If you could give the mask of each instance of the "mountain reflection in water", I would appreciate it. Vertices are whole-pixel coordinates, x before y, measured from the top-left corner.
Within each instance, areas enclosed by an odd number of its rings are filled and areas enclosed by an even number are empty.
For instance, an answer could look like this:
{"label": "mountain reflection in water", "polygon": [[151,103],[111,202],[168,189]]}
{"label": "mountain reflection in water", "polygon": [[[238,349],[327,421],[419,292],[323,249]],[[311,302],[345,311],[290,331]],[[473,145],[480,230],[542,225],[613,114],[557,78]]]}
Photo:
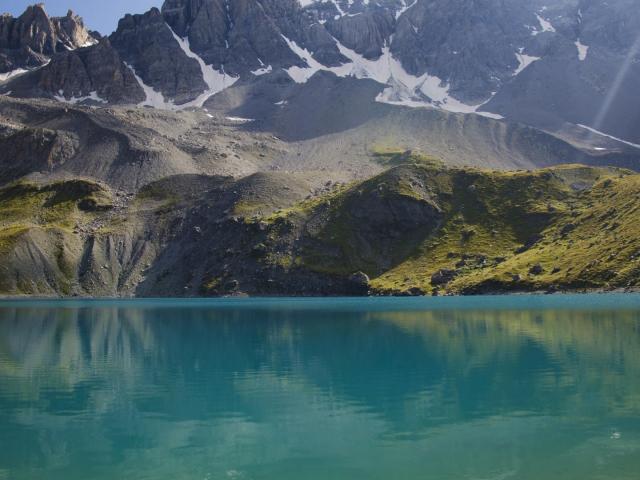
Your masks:
{"label": "mountain reflection in water", "polygon": [[538,479],[635,479],[640,467],[640,310],[635,305],[603,308],[575,307],[531,306],[524,297],[520,300],[495,298],[495,308],[452,301],[431,310],[427,302],[408,309],[402,300],[328,300],[311,308],[303,302],[285,300],[220,303],[114,302],[65,304],[13,303],[0,306],[0,479],[105,479],[324,478],[480,479],[499,478]]}

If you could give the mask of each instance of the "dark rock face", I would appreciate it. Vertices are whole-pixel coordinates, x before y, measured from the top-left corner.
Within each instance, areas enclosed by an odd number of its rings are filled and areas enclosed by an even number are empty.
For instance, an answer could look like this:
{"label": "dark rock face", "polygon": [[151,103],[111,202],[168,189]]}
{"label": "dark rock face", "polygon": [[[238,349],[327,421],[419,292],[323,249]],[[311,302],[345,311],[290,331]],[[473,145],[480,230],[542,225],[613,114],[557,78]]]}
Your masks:
{"label": "dark rock face", "polygon": [[431,278],[431,284],[434,286],[438,286],[445,285],[453,280],[457,276],[457,272],[453,270],[443,269],[435,273]]}
{"label": "dark rock face", "polygon": [[117,52],[112,47],[108,39],[103,39],[97,46],[70,52],[54,57],[50,65],[41,70],[38,87],[45,91],[69,98],[76,98],[88,96],[95,91],[98,97],[110,103],[139,103],[145,99],[145,95],[134,75],[122,62]]}
{"label": "dark rock face", "polygon": [[0,139],[0,168],[3,173],[3,182],[22,177],[26,174],[36,171],[50,171],[55,167],[63,164],[67,160],[75,155],[78,147],[78,140],[73,134],[46,129],[36,128],[27,128]]}
{"label": "dark rock face", "polygon": [[143,15],[126,15],[119,23],[117,30],[111,35],[110,39],[113,46],[119,53],[122,59],[134,68],[137,75],[141,77],[145,84],[160,92],[167,98],[173,99],[177,105],[193,100],[207,88],[201,68],[196,60],[188,57],[180,47],[169,27],[165,22],[158,9],[153,8]]}
{"label": "dark rock face", "polygon": [[69,11],[67,16],[50,18],[41,3],[30,7],[19,17],[15,18],[6,14],[0,17],[0,73],[11,71],[20,68],[28,68],[44,64],[51,55],[89,45],[95,41],[91,35],[85,28],[81,18]]}
{"label": "dark rock face", "polygon": [[305,66],[304,62],[289,48],[283,36],[312,52],[315,58],[328,65],[337,65],[346,60],[340,53],[327,30],[304,15],[297,0],[167,0],[162,9],[165,20],[180,37],[188,37],[192,48],[209,64],[219,70],[223,69],[230,74],[245,74],[268,64],[274,68],[295,66]]}
{"label": "dark rock face", "polygon": [[[634,0],[621,0],[616,2],[582,1],[552,11],[549,17],[558,33],[547,34],[553,36],[553,43],[538,55],[542,58],[534,63],[512,81],[506,84],[486,106],[487,110],[501,114],[511,119],[549,129],[556,129],[564,122],[582,124],[635,143],[640,143],[640,98],[637,94],[637,86],[640,82],[640,67],[638,63],[640,48],[640,13]],[[582,53],[578,51],[577,42],[582,46]]]}
{"label": "dark rock face", "polygon": [[14,80],[5,88],[11,88],[13,96],[31,97],[36,96],[54,97],[74,102],[84,98],[97,103],[136,104],[145,100],[146,96],[131,70],[127,68],[111,45],[108,39],[103,39],[99,44],[88,48],[83,48],[56,55],[48,65]]}
{"label": "dark rock face", "polygon": [[498,0],[485,0],[478,2],[459,0],[447,1],[419,0],[410,10],[399,18],[391,49],[394,55],[399,58],[407,71],[417,76],[427,72],[449,82],[452,92],[461,100],[476,101],[483,100],[514,72],[518,65],[515,53],[533,38],[527,25],[537,25],[537,20],[530,7],[524,9],[520,1],[503,2]]}
{"label": "dark rock face", "polygon": [[[288,0],[165,0],[161,11],[155,8],[143,15],[125,15],[110,41],[124,62],[131,66],[144,83],[177,105],[184,105],[207,91],[211,81],[192,54],[181,49],[182,39],[187,39],[191,51],[216,70],[241,79],[238,88],[262,74],[287,75],[281,69],[314,66],[295,81],[306,81],[316,70],[328,70],[351,62],[342,45],[367,59],[321,75],[351,75],[373,79],[385,91],[372,96],[391,103],[412,101],[456,112],[479,110],[504,116],[508,120],[563,133],[568,124],[585,125],[640,145],[639,51],[640,11],[635,0],[476,0],[336,0],[332,2]],[[79,19],[70,12],[65,18],[49,18],[41,6],[35,5],[17,19],[7,15],[0,18],[0,73],[41,66],[57,55],[95,41]],[[50,95],[61,82],[65,96],[114,81],[113,91],[122,91],[126,79],[120,68],[110,68],[91,80],[58,80],[44,86],[44,95]],[[118,102],[138,98],[138,95],[110,94],[105,96]],[[360,81],[360,87],[368,96],[370,87]],[[397,62],[388,62],[387,48]],[[2,89],[2,93],[15,92],[16,88]]]}
{"label": "dark rock face", "polygon": [[325,25],[326,29],[337,39],[344,45],[362,55],[368,59],[378,59],[382,53],[382,49],[388,42],[394,31],[395,23],[395,19],[391,11],[379,9],[380,10],[369,11],[353,16],[341,16],[334,20],[329,20]]}

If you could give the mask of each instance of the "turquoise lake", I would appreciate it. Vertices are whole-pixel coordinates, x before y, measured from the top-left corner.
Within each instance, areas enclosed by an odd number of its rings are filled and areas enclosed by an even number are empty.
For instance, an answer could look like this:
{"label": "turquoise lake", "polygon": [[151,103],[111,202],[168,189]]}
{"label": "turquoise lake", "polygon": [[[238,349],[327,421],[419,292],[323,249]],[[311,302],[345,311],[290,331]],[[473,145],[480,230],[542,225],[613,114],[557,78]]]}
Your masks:
{"label": "turquoise lake", "polygon": [[267,299],[88,301],[0,301],[0,480],[206,480],[213,479],[316,480],[418,480],[638,480],[640,476],[640,295],[590,295],[586,296],[533,296],[413,299]]}

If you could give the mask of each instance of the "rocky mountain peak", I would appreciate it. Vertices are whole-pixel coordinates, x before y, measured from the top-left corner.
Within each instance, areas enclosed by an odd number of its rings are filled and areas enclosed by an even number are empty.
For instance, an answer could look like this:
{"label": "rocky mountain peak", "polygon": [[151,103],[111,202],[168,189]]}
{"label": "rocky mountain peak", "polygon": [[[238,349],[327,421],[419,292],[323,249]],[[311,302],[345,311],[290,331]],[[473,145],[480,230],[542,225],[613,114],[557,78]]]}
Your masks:
{"label": "rocky mountain peak", "polygon": [[85,27],[81,18],[69,10],[65,17],[49,17],[43,4],[39,3],[28,7],[23,14],[16,18],[7,14],[0,17],[0,73],[10,72],[19,69],[30,68],[46,63],[54,54],[94,44],[95,40]]}

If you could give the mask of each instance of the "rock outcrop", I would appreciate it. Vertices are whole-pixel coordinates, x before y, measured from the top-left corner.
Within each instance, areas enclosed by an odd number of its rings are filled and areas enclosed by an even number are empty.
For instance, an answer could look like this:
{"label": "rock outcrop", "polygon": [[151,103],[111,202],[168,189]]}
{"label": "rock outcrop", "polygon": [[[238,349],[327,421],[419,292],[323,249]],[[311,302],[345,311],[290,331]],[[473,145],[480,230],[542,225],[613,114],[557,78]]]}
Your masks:
{"label": "rock outcrop", "polygon": [[119,22],[117,30],[110,37],[111,43],[118,51],[122,59],[132,67],[145,84],[157,91],[162,93],[165,98],[171,99],[177,104],[182,104],[192,100],[207,89],[201,68],[196,60],[187,56],[176,40],[171,30],[158,9],[154,8],[142,15],[127,15]]}
{"label": "rock outcrop", "polygon": [[317,60],[329,65],[337,65],[346,60],[339,52],[329,33],[319,25],[303,14],[297,0],[199,0],[195,1],[179,0],[167,0],[162,9],[165,20],[180,37],[188,37],[191,46],[207,63],[234,75],[248,73],[270,65],[273,69],[297,65],[303,67],[307,65],[287,44],[286,38],[311,51]]}
{"label": "rock outcrop", "polygon": [[45,66],[17,78],[7,88],[11,89],[12,95],[18,97],[29,97],[38,96],[58,99],[59,101],[75,103],[112,104],[137,104],[145,100],[146,95],[133,73],[122,61],[118,53],[111,45],[108,39],[104,38],[95,46],[68,51],[58,54]]}
{"label": "rock outcrop", "polygon": [[48,17],[43,4],[29,6],[18,19],[6,14],[0,16],[0,74],[23,68],[30,68],[42,65],[47,62],[50,57],[58,53],[93,44],[95,40],[85,27],[81,18],[70,11],[63,17]]}
{"label": "rock outcrop", "polygon": [[48,172],[63,164],[76,153],[79,145],[78,138],[71,133],[40,128],[25,128],[5,137],[0,137],[0,167],[3,183],[18,178],[33,172]]}

